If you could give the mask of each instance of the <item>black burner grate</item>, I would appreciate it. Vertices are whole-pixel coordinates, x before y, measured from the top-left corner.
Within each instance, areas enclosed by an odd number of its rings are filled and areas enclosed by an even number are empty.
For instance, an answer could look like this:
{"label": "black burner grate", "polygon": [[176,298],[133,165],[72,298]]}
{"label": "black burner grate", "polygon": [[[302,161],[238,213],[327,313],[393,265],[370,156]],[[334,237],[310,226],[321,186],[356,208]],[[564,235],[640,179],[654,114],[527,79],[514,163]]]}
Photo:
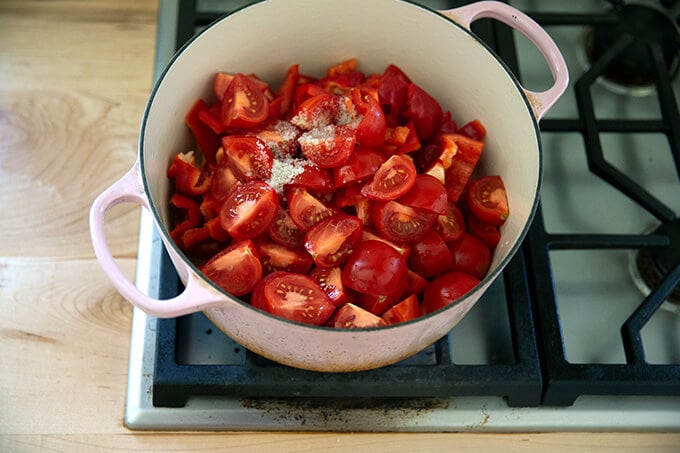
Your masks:
{"label": "black burner grate", "polygon": [[[669,239],[666,235],[553,234],[546,232],[540,208],[524,245],[506,269],[503,278],[513,358],[510,362],[472,365],[454,363],[450,338],[444,338],[418,356],[429,356],[427,365],[419,365],[417,360],[365,372],[329,374],[298,370],[273,363],[245,350],[243,359],[234,365],[182,363],[178,356],[183,336],[180,331],[187,319],[158,320],[153,390],[153,401],[155,406],[183,406],[189,397],[197,395],[217,395],[246,398],[269,397],[298,397],[415,398],[471,395],[504,396],[510,406],[569,405],[580,395],[680,395],[680,365],[651,365],[646,362],[640,335],[641,329],[680,280],[680,266],[670,269],[660,286],[647,297],[621,328],[627,364],[571,364],[566,359],[551,265],[550,250],[625,249],[668,247]],[[658,75],[656,86],[663,116],[661,120],[596,119],[589,88],[613,53],[626,45],[628,38],[622,38],[622,42],[604,54],[575,84],[580,118],[544,119],[541,124],[543,132],[577,132],[585,139],[590,170],[630,197],[663,222],[675,218],[674,212],[608,163],[602,153],[599,134],[607,132],[657,132],[667,135],[676,165],[680,162],[680,121],[669,75],[656,64]],[[511,29],[497,22],[482,20],[474,23],[474,31],[497,52],[515,74],[520,73]],[[181,1],[177,26],[177,47],[221,15],[200,11],[195,1]],[[617,19],[615,14],[537,14],[531,14],[540,24],[554,26],[610,24]],[[168,258],[164,256],[161,265],[160,297],[171,297],[178,293],[179,281]],[[658,63],[660,53],[651,45],[649,58]],[[453,0],[448,8],[469,2]]]}

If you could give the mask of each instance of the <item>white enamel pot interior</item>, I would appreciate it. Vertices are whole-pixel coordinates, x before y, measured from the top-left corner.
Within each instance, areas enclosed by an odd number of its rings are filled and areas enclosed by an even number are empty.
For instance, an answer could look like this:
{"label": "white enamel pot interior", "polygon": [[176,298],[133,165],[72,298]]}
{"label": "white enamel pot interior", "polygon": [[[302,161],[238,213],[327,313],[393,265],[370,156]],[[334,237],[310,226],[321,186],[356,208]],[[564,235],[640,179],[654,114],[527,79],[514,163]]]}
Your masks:
{"label": "white enamel pot interior", "polygon": [[[92,207],[90,217],[93,244],[100,263],[124,298],[155,317],[173,317],[201,310],[231,338],[260,355],[290,366],[319,371],[356,371],[386,366],[419,352],[449,332],[460,321],[499,274],[516,251],[536,210],[541,177],[541,156],[537,121],[566,88],[568,77],[562,57],[549,36],[528,17],[502,3],[486,2],[438,13],[401,0],[267,0],[234,12],[206,29],[175,56],[153,89],[143,120],[137,163],[127,174],[97,198]],[[409,322],[383,328],[348,330],[300,325],[259,311],[224,292],[204,278],[173,243],[168,232],[168,199],[171,187],[165,172],[174,155],[193,146],[183,118],[197,98],[211,99],[213,74],[218,71],[254,73],[277,88],[290,64],[298,63],[303,74],[321,75],[329,65],[355,56],[363,73],[382,72],[390,62],[400,66],[410,78],[434,96],[459,124],[478,118],[487,127],[486,148],[477,169],[480,174],[501,174],[507,189],[511,213],[504,227],[488,276],[469,294],[439,311]],[[111,206],[123,202],[138,203],[150,210],[172,260],[186,289],[174,299],[156,300],[141,293],[117,268],[105,241],[103,231],[104,214]],[[556,81],[551,88],[539,94],[525,90],[496,56],[469,31],[470,23],[480,17],[493,17],[514,26],[532,40],[545,57]]]}

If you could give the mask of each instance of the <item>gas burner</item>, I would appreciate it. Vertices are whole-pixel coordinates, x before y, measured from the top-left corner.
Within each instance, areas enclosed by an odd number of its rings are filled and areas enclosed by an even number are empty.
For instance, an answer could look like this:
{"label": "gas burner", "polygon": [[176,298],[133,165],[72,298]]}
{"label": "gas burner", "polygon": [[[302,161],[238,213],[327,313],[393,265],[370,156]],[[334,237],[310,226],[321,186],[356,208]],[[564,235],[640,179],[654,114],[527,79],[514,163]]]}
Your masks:
{"label": "gas burner", "polygon": [[653,91],[653,86],[656,79],[654,64],[650,55],[650,44],[659,44],[670,78],[676,77],[679,66],[678,47],[680,43],[680,35],[673,19],[662,11],[653,7],[639,4],[624,4],[617,2],[615,13],[619,19],[615,24],[607,24],[595,26],[587,32],[585,40],[585,51],[590,64],[595,62],[604,55],[623,35],[629,35],[632,39],[631,44],[615,56],[613,60],[605,69],[602,74],[605,84],[616,91],[642,95],[648,94]]}
{"label": "gas burner", "polygon": [[[633,254],[631,261],[631,271],[638,287],[646,294],[657,288],[665,275],[680,262],[680,217],[654,228],[651,233],[668,237],[670,241],[669,247],[653,247],[640,249]],[[664,307],[680,313],[680,283],[675,288],[667,298]]]}

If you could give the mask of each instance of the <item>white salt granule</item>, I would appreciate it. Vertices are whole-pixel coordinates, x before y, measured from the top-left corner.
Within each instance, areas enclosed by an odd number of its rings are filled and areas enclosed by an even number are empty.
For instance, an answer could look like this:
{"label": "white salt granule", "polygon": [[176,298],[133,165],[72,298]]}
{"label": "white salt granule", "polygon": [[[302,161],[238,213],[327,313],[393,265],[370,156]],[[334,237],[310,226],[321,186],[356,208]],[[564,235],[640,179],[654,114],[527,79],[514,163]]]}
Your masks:
{"label": "white salt granule", "polygon": [[305,159],[291,158],[278,158],[273,161],[271,177],[266,182],[279,194],[283,192],[283,187],[304,171],[309,162]]}

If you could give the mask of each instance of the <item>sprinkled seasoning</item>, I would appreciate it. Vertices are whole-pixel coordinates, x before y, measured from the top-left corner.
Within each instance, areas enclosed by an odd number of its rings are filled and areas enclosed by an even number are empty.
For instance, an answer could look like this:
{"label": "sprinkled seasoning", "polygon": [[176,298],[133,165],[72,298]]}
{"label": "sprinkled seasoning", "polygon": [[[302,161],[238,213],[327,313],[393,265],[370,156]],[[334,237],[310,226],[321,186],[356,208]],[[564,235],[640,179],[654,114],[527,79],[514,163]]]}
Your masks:
{"label": "sprinkled seasoning", "polygon": [[306,159],[292,158],[276,158],[273,162],[271,177],[266,182],[279,194],[283,192],[284,185],[288,184],[297,176],[303,172],[305,168],[309,163]]}

